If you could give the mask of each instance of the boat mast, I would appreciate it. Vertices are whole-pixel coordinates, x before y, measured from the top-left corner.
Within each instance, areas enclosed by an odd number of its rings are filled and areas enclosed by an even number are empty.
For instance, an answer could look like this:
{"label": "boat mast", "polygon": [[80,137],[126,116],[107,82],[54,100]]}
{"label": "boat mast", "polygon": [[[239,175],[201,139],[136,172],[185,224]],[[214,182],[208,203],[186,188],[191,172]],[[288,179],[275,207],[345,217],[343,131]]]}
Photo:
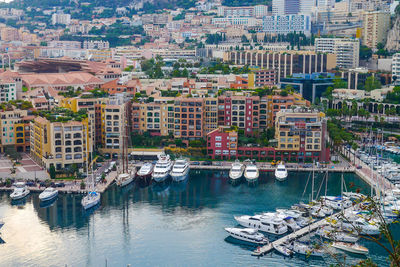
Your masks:
{"label": "boat mast", "polygon": [[315,161],[314,159],[312,169],[312,181],[311,196],[311,200],[313,203],[314,199],[314,171],[315,165],[314,167]]}

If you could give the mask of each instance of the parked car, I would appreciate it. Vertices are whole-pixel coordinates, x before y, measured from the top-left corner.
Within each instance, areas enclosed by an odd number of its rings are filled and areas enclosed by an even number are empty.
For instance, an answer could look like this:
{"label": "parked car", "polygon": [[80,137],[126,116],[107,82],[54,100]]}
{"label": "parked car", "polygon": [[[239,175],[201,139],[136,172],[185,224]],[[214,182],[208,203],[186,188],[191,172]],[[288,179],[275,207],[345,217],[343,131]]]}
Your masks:
{"label": "parked car", "polygon": [[103,166],[102,163],[96,163],[97,168],[99,168]]}
{"label": "parked car", "polygon": [[28,186],[36,186],[36,183],[31,181],[29,181],[25,183],[27,187]]}
{"label": "parked car", "polygon": [[222,162],[216,161],[218,162],[214,162],[212,163],[216,166],[222,166]]}
{"label": "parked car", "polygon": [[360,169],[362,169],[362,167],[363,166],[359,165],[355,168]]}
{"label": "parked car", "polygon": [[210,161],[205,161],[201,164],[207,166],[213,165],[212,164],[212,162]]}
{"label": "parked car", "polygon": [[191,162],[191,165],[200,165],[200,162],[196,161],[195,162]]}
{"label": "parked car", "polygon": [[61,182],[59,183],[55,183],[55,187],[65,187],[65,183]]}

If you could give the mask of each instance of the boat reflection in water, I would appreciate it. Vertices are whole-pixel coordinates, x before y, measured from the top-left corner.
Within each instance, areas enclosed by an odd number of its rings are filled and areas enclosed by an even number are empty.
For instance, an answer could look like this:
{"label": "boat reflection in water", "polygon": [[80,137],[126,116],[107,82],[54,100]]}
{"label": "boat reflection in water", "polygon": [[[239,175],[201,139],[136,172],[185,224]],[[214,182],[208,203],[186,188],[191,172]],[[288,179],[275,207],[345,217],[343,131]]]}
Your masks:
{"label": "boat reflection in water", "polygon": [[168,179],[162,182],[154,183],[152,185],[152,191],[156,193],[156,194],[160,194],[163,195],[163,194],[168,192],[170,187],[171,181],[172,180]]}
{"label": "boat reflection in water", "polygon": [[181,193],[185,191],[186,191],[189,179],[188,176],[186,179],[179,182],[172,182],[171,185],[171,190],[172,190],[177,193]]}
{"label": "boat reflection in water", "polygon": [[53,199],[45,201],[40,201],[40,205],[39,203],[40,208],[48,208],[54,205],[56,202],[58,198],[53,198]]}
{"label": "boat reflection in water", "polygon": [[15,206],[19,206],[20,207],[25,206],[25,205],[27,202],[28,197],[24,197],[26,198],[16,200],[12,200],[11,203],[11,205]]}

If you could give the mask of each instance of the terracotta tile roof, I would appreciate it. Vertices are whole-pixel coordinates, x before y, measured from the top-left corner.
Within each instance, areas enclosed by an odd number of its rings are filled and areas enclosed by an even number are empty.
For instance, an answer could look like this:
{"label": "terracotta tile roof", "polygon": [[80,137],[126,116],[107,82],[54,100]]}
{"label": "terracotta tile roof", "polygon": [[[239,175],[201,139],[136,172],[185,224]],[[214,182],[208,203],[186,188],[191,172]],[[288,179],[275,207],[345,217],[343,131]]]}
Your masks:
{"label": "terracotta tile roof", "polygon": [[102,84],[103,82],[102,80],[96,77],[91,74],[84,72],[71,72],[67,73],[55,73],[33,74],[22,74],[22,79],[29,87],[33,87],[46,85],[57,86],[70,86],[77,85],[98,84]]}

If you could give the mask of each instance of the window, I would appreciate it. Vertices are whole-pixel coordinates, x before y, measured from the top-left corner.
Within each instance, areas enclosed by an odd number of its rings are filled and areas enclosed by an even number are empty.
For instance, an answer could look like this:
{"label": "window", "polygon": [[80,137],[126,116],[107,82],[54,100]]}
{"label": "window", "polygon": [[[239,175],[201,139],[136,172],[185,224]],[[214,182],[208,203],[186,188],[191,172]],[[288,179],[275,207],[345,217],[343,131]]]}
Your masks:
{"label": "window", "polygon": [[215,143],[216,148],[217,147],[221,147],[222,146],[221,143]]}
{"label": "window", "polygon": [[280,132],[280,136],[286,136],[286,132]]}
{"label": "window", "polygon": [[222,137],[220,136],[216,136],[215,139],[215,141],[221,141],[222,139]]}

